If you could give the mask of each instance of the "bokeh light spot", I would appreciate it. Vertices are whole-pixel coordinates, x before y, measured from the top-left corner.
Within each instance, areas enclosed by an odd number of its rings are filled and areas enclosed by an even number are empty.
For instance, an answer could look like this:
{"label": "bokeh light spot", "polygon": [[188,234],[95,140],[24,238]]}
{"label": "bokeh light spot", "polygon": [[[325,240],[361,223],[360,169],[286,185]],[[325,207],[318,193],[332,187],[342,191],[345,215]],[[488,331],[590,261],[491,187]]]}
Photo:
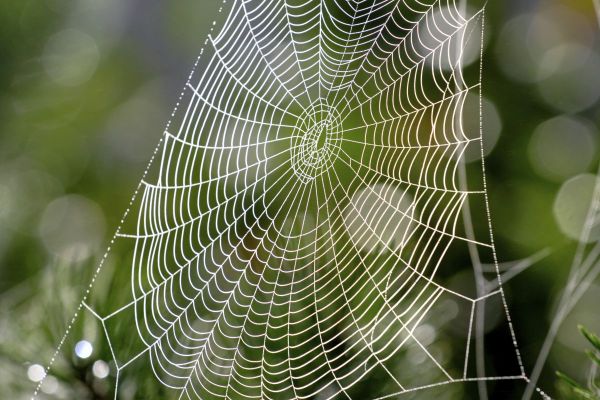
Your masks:
{"label": "bokeh light spot", "polygon": [[579,241],[590,242],[600,238],[600,227],[596,223],[591,229],[587,238],[582,238],[582,234],[586,228],[589,215],[589,211],[596,185],[600,184],[600,180],[594,174],[581,174],[565,182],[560,189],[554,203],[554,215],[559,227],[564,234],[570,238]]}
{"label": "bokeh light spot", "polygon": [[413,221],[415,208],[411,196],[399,188],[388,184],[376,184],[357,191],[353,196],[350,203],[346,207],[344,213],[344,222],[352,241],[358,249],[363,251],[388,250],[397,250],[406,244],[416,223]]}
{"label": "bokeh light spot", "polygon": [[105,227],[104,215],[98,205],[85,197],[77,195],[68,195],[56,199],[47,206],[43,214],[39,227],[39,233],[43,243],[50,253],[70,261],[81,261],[88,257],[95,251],[100,248],[103,238]]}
{"label": "bokeh light spot", "polygon": [[45,374],[45,370],[41,365],[37,364],[34,364],[28,367],[27,374],[28,378],[33,382],[39,382],[44,378]]}
{"label": "bokeh light spot", "polygon": [[92,371],[95,377],[99,379],[105,379],[109,374],[110,370],[109,366],[105,361],[101,360],[96,360],[98,361],[95,361],[92,367]]}
{"label": "bokeh light spot", "polygon": [[93,351],[93,347],[91,343],[89,341],[85,340],[80,340],[75,346],[75,353],[78,358],[85,359],[89,358],[92,355]]}
{"label": "bokeh light spot", "polygon": [[571,113],[584,111],[596,103],[600,98],[600,56],[589,47],[568,43],[561,44],[547,52],[542,59],[541,63],[549,70],[548,77],[538,82],[537,87],[541,97],[546,104],[560,111]]}
{"label": "bokeh light spot", "polygon": [[519,82],[535,83],[548,78],[556,67],[555,63],[549,64],[549,53],[558,46],[568,43],[578,44],[582,46],[591,46],[594,40],[594,34],[589,20],[576,11],[559,5],[548,5],[548,3],[540,3],[539,9],[534,13],[519,14],[504,25],[497,40],[496,55],[499,66],[506,75]]}
{"label": "bokeh light spot", "polygon": [[41,391],[47,394],[56,394],[59,388],[59,382],[57,378],[51,375],[48,375],[44,380],[41,386]]}
{"label": "bokeh light spot", "polygon": [[582,120],[567,116],[559,116],[541,123],[534,131],[529,146],[529,158],[534,169],[539,175],[551,180],[561,182],[565,179],[587,171],[596,154],[596,145],[595,134],[592,130],[592,125]]}
{"label": "bokeh light spot", "polygon": [[[480,160],[482,154],[481,147],[483,144],[483,155],[486,156],[492,152],[498,142],[503,126],[499,111],[494,103],[489,99],[485,97],[481,97],[481,104],[479,95],[470,93],[466,96],[463,108],[463,128],[468,138],[472,140],[466,148],[463,157],[466,162],[471,162]],[[481,134],[481,128],[480,113],[482,114],[483,122],[483,131]],[[476,140],[482,135],[482,141]]]}
{"label": "bokeh light spot", "polygon": [[94,39],[85,33],[74,29],[66,29],[55,34],[48,39],[42,57],[42,62],[47,75],[55,82],[61,85],[68,86],[77,86],[89,80],[96,70],[100,57],[98,47]]}

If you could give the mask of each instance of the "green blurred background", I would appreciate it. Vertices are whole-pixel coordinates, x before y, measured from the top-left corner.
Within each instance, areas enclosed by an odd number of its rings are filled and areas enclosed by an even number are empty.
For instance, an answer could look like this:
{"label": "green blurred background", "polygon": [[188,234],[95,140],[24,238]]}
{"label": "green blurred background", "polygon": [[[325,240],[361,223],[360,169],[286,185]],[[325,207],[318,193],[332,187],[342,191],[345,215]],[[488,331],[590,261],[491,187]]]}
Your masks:
{"label": "green blurred background", "polygon": [[[137,184],[206,35],[220,2],[191,0],[10,0],[0,3],[0,385],[5,399],[28,399],[38,378],[31,366],[46,365]],[[505,284],[507,296],[526,370],[531,371],[565,282],[592,192],[599,160],[600,84],[599,28],[592,0],[490,0],[487,5],[483,87],[484,97],[484,143],[492,219],[500,262],[524,259],[543,251],[546,256]],[[539,385],[548,393],[561,397],[553,372],[558,368],[584,381],[589,367],[583,354],[585,343],[576,330],[578,322],[600,332],[600,287],[594,283],[562,324]],[[112,383],[105,350],[95,352],[93,359],[67,358],[59,362],[58,374],[42,387],[42,395],[51,398],[105,398]],[[523,387],[514,387],[505,392],[505,398],[519,398]],[[135,388],[124,388],[122,398],[141,398]],[[468,391],[448,391],[448,398],[468,398]],[[74,342],[88,330],[84,322],[77,325]],[[430,398],[426,392],[413,398]]]}

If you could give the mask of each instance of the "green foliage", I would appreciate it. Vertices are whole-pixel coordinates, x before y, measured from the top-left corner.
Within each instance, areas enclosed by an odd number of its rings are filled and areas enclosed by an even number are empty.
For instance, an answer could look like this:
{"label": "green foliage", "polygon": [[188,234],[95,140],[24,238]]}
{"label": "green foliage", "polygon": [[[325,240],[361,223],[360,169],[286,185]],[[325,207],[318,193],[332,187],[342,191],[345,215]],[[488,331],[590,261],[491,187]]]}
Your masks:
{"label": "green foliage", "polygon": [[593,350],[587,350],[586,353],[589,358],[592,362],[589,379],[587,386],[584,386],[569,376],[559,371],[556,372],[556,374],[562,382],[566,384],[567,390],[567,395],[572,394],[578,399],[592,400],[596,400],[600,399],[600,388],[597,384],[598,379],[596,375],[597,368],[600,367],[600,338],[596,335],[580,325],[578,327],[581,333],[593,347]]}

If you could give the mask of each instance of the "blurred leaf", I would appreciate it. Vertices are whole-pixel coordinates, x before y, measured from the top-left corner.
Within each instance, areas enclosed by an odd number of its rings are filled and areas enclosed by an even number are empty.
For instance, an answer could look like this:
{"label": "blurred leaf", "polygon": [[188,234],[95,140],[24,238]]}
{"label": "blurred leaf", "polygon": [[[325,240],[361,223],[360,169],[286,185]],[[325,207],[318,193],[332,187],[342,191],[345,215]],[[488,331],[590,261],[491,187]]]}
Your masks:
{"label": "blurred leaf", "polygon": [[600,358],[596,352],[589,350],[587,350],[586,353],[587,356],[594,362],[598,365],[600,366]]}
{"label": "blurred leaf", "polygon": [[573,379],[571,378],[567,375],[559,371],[557,371],[556,374],[559,378],[568,384],[573,388],[575,389],[578,388],[583,390],[583,387],[577,382]]}
{"label": "blurred leaf", "polygon": [[[600,399],[598,389],[595,383],[595,371],[591,371],[590,386],[589,388],[585,388],[571,377],[557,370],[556,374],[561,381],[566,383],[571,389],[573,393],[581,399],[597,400]],[[578,328],[582,335],[600,352],[600,338],[580,324]],[[586,353],[591,360],[598,365],[600,365],[600,359],[596,352],[588,350]]]}
{"label": "blurred leaf", "polygon": [[579,325],[578,328],[584,337],[594,346],[597,351],[600,351],[600,338],[596,335],[591,332],[581,325]]}

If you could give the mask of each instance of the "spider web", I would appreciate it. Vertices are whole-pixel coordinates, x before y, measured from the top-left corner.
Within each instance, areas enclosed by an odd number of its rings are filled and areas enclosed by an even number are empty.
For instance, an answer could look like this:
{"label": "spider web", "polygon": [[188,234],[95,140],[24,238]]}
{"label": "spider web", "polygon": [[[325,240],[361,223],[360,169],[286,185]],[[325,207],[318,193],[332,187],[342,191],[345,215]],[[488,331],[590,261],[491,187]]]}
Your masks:
{"label": "spider web", "polygon": [[[468,80],[463,73],[462,58],[465,45],[483,26],[483,10],[467,18],[453,0],[355,1],[337,0],[234,0],[220,33],[210,36],[200,56],[208,61],[204,67],[194,69],[156,152],[112,243],[131,250],[117,260],[121,272],[127,268],[130,289],[126,291],[122,280],[111,294],[121,306],[110,308],[86,297],[81,305],[102,323],[119,376],[140,361],[151,363],[155,378],[182,398],[352,398],[352,386],[372,375],[387,376],[394,386],[372,396],[380,399],[446,383],[498,379],[525,379],[497,270],[492,273],[495,284],[473,296],[437,283],[447,255],[456,245],[495,256],[492,235],[480,242],[470,229],[461,229],[460,217],[470,201],[487,203],[484,178],[476,179],[480,188],[470,191],[466,186],[463,153],[470,147],[481,149],[481,132],[464,132],[462,121],[464,101],[470,93],[481,94],[481,74]],[[487,377],[479,362],[475,373],[471,340],[481,317],[478,308],[493,296],[502,299],[510,343],[515,346],[514,374]],[[463,368],[457,370],[432,352],[415,333],[448,298],[467,310]],[[442,379],[406,382],[394,364],[407,348],[417,350]]]}

